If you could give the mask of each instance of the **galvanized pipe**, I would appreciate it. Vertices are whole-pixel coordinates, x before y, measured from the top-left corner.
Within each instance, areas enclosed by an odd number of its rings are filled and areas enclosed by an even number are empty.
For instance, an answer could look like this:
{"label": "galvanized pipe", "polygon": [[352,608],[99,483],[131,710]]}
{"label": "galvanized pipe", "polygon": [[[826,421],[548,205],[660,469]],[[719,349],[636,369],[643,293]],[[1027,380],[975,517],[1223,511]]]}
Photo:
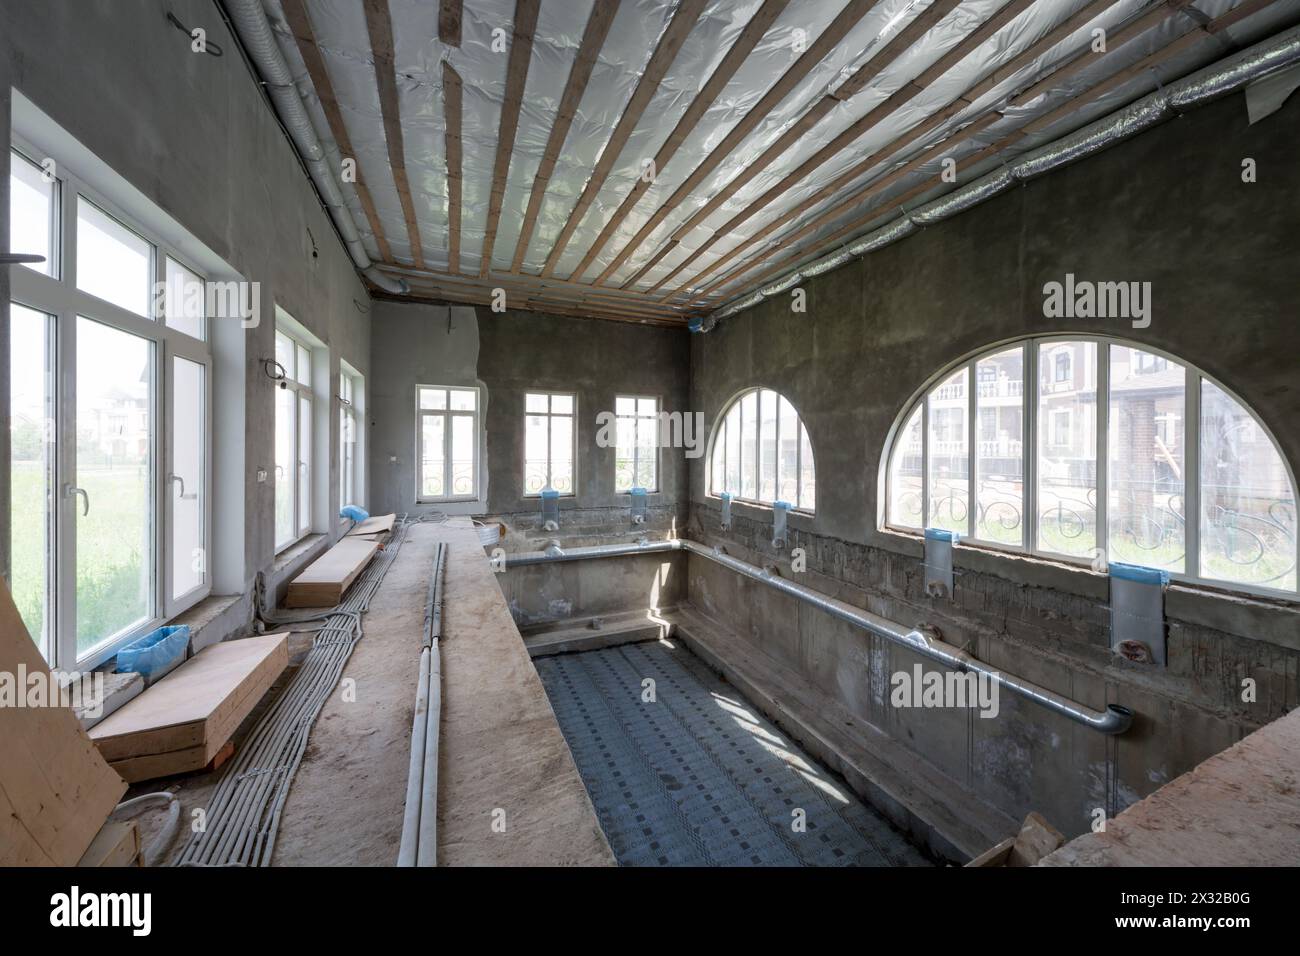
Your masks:
{"label": "galvanized pipe", "polygon": [[712,561],[747,578],[757,581],[813,606],[832,616],[960,672],[971,672],[986,676],[997,684],[1062,716],[1107,735],[1122,735],[1132,725],[1133,711],[1114,703],[1102,711],[1094,710],[1031,682],[994,669],[963,650],[917,628],[909,628],[784,578],[765,569],[727,555],[719,548],[712,548],[684,538],[632,544],[583,547],[564,550],[554,547],[544,551],[510,554],[505,557],[505,567],[509,567],[674,551],[686,551]]}

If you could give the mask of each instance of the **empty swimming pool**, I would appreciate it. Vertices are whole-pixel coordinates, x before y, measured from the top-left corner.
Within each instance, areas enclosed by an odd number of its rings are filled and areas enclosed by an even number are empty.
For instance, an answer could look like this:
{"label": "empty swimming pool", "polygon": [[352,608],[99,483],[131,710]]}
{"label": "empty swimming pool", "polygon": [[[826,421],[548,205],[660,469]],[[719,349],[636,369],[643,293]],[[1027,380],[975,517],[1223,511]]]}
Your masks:
{"label": "empty swimming pool", "polygon": [[608,840],[620,864],[638,866],[926,866],[930,862],[876,811],[859,800],[839,778],[803,752],[727,683],[676,641],[657,641],[536,659],[535,663]]}

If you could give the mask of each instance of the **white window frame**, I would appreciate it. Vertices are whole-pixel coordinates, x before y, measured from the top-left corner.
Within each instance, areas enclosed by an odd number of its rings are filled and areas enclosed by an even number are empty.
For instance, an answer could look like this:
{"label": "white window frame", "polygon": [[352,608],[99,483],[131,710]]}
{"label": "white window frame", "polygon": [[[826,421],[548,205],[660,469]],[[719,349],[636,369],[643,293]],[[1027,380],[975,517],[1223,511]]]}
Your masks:
{"label": "white window frame", "polygon": [[[312,505],[314,500],[315,460],[318,456],[315,429],[317,411],[316,396],[313,384],[314,346],[293,329],[278,321],[274,332],[277,338],[282,336],[293,344],[294,367],[290,369],[279,367],[277,373],[284,376],[276,382],[277,389],[282,388],[294,394],[293,408],[294,428],[293,436],[295,471],[290,484],[290,493],[294,516],[292,536],[288,540],[274,542],[277,555],[289,549],[312,533],[313,527]],[[308,364],[308,383],[298,381],[297,365],[304,350]],[[302,432],[304,426],[311,437],[311,453],[306,461],[301,458]],[[303,422],[301,403],[304,398],[310,403],[311,412],[309,421]],[[299,490],[305,485],[310,490],[307,502],[302,502]],[[274,471],[276,483],[286,479],[276,466]],[[278,411],[273,406],[273,415]]]}
{"label": "white window frame", "polygon": [[[475,386],[416,385],[414,397],[416,418],[415,439],[416,484],[416,503],[451,502],[470,502],[478,500],[481,485],[480,458],[482,399],[481,389]],[[473,445],[473,461],[472,465],[473,487],[469,494],[459,495],[426,496],[422,492],[424,486],[423,423],[426,416],[435,416],[444,418],[443,435],[443,488],[449,491],[453,489],[452,434],[454,417],[467,417],[472,419]],[[451,410],[451,391],[474,392],[474,410]],[[444,409],[425,409],[421,407],[421,395],[422,391],[444,391]]]}
{"label": "white window frame", "polygon": [[[558,493],[560,498],[576,498],[578,481],[578,395],[573,392],[527,389],[524,394],[524,419],[532,417],[545,417],[547,421],[546,433],[547,437],[546,480],[543,488],[551,488],[553,451],[551,444],[552,431],[550,419],[556,417],[571,418],[571,455],[573,482],[572,490]],[[546,412],[531,412],[527,410],[529,396],[547,396],[548,406]],[[521,457],[524,463],[524,473],[521,477],[524,498],[541,498],[541,491],[528,492],[526,488],[527,473],[526,437]],[[551,411],[550,400],[555,397],[570,398],[572,411],[568,413]]]}
{"label": "white window frame", "polygon": [[[1039,410],[1040,361],[1043,354],[1051,355],[1058,344],[1092,343],[1097,367],[1096,434],[1095,438],[1096,474],[1095,540],[1109,553],[1109,487],[1110,347],[1114,345],[1152,353],[1184,369],[1184,515],[1184,571],[1169,571],[1170,580],[1199,587],[1295,599],[1298,591],[1208,577],[1200,575],[1200,489],[1201,395],[1204,382],[1211,383],[1240,406],[1276,450],[1284,466],[1294,500],[1297,488],[1294,468],[1271,431],[1250,406],[1231,389],[1182,358],[1149,344],[1116,336],[1064,333],[1008,340],[980,350],[940,371],[910,398],[893,424],[880,461],[878,529],[918,537],[918,529],[889,522],[890,466],[896,443],[902,439],[906,422],[919,405],[922,414],[923,472],[921,516],[926,524],[930,510],[928,473],[929,443],[928,393],[965,366],[973,378],[978,361],[1012,348],[1023,349],[1022,442],[1024,495],[1022,502],[1022,545],[975,539],[978,508],[968,507],[962,546],[1022,554],[1085,567],[1093,563],[1090,556],[1068,555],[1038,547],[1038,460],[1040,451]],[[970,489],[978,487],[977,442],[968,443]],[[1300,533],[1294,542],[1298,579],[1300,575]],[[971,390],[970,403],[974,410],[976,389]]]}
{"label": "white window frame", "polygon": [[[641,447],[638,441],[641,435],[641,428],[647,425],[654,430],[655,439],[651,446],[654,464],[654,480],[651,486],[645,489],[647,493],[658,493],[660,489],[661,451],[659,440],[660,415],[662,411],[662,401],[660,396],[653,395],[619,394],[615,396],[615,459],[614,464],[615,494],[630,494],[632,488],[637,486],[635,477],[641,462]],[[631,419],[633,423],[632,467],[633,483],[629,488],[622,489],[618,488],[618,428],[620,421]],[[653,417],[641,415],[638,410],[631,416],[619,415],[617,411],[619,400],[631,400],[636,403],[633,407],[639,409],[639,403],[643,401],[651,401],[655,404]]]}
{"label": "white window frame", "polygon": [[[53,277],[18,265],[10,268],[10,301],[53,318],[55,431],[53,525],[54,554],[50,563],[51,666],[63,669],[92,669],[115,655],[119,648],[198,603],[210,594],[212,585],[213,363],[211,347],[211,316],[204,316],[204,338],[200,340],[167,325],[153,293],[165,281],[168,256],[207,283],[210,279],[181,251],[78,176],[54,154],[56,179]],[[76,516],[84,503],[80,495],[68,491],[76,486],[76,336],[79,316],[148,341],[152,346],[151,415],[150,432],[152,528],[154,547],[152,575],[153,604],[149,618],[123,632],[108,636],[78,656],[76,626]],[[203,367],[204,389],[204,527],[205,557],[201,584],[182,595],[172,597],[172,508],[173,474],[171,369],[175,358],[187,359]],[[149,244],[151,251],[149,317],[142,316],[76,288],[78,196],[86,200]],[[40,168],[39,157],[53,155],[14,133],[8,145]]]}
{"label": "white window frame", "polygon": [[[813,456],[814,494],[816,481],[816,453],[812,446],[811,434],[796,405],[777,390],[764,386],[756,386],[739,391],[726,404],[715,421],[712,431],[706,461],[708,488],[707,497],[720,498],[720,493],[727,489],[716,489],[713,484],[714,467],[713,462],[725,424],[732,409],[739,406],[743,441],[744,422],[742,400],[750,394],[757,393],[756,405],[760,415],[755,433],[755,489],[761,488],[761,464],[762,452],[761,429],[761,393],[767,391],[776,395],[778,412],[776,420],[775,444],[779,454],[781,434],[780,409],[780,399],[785,398],[795,413],[797,434],[807,432],[809,447]],[[798,503],[802,497],[803,483],[803,452],[802,441],[796,439],[796,494],[790,510],[795,513],[812,516],[816,509],[799,508]],[[731,500],[756,507],[771,509],[775,502],[757,498],[742,497],[737,491]],[[726,474],[725,455],[726,449],[724,440],[720,449],[724,455],[723,473]]]}

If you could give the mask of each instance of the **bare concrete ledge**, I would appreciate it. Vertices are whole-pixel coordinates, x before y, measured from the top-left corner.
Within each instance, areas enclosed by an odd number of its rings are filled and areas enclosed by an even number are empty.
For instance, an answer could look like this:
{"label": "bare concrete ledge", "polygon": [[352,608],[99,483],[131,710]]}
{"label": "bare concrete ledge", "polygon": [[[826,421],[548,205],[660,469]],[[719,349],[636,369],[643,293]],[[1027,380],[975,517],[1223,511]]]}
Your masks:
{"label": "bare concrete ledge", "polygon": [[1300,866],[1300,710],[1296,710],[1253,733],[1164,786],[1110,820],[1104,832],[1084,834],[1043,859],[1039,866]]}

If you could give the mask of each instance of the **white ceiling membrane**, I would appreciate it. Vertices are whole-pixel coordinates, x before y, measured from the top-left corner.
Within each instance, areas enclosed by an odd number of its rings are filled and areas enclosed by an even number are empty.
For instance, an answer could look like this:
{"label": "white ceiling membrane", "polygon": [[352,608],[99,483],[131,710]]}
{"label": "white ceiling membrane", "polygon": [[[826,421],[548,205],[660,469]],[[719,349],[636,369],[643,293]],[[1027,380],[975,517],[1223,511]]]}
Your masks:
{"label": "white ceiling membrane", "polygon": [[[1300,0],[1170,0],[676,0],[588,0],[388,0],[393,98],[384,101],[373,50],[374,4],[345,0],[263,0],[273,31],[327,155],[335,169],[353,157],[367,195],[344,176],[341,188],[366,250],[382,271],[408,278],[415,296],[467,302],[489,302],[492,289],[505,288],[507,306],[674,325],[719,309],[926,202],[1233,52],[1300,22]],[[598,13],[607,18],[596,55],[548,177],[538,177],[577,60]],[[444,62],[462,79],[459,261],[450,262],[453,237]],[[490,255],[486,249],[503,115],[517,118]],[[521,97],[511,101],[507,65],[528,53]],[[440,40],[440,17],[460,10],[460,44]],[[536,26],[516,37],[516,19],[536,3]],[[320,91],[303,49],[322,63],[329,89]],[[400,131],[397,168],[386,128]],[[342,125],[351,156],[345,157],[333,132]]]}

